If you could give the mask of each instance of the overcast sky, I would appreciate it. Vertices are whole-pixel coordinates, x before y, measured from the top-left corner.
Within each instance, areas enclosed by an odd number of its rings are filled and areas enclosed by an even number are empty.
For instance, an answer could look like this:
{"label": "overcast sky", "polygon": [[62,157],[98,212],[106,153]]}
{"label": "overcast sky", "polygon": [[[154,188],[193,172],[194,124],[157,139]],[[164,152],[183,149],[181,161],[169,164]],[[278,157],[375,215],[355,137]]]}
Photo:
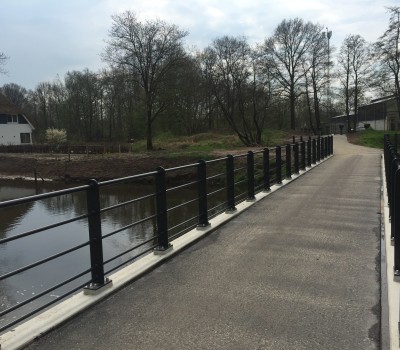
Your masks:
{"label": "overcast sky", "polygon": [[112,21],[110,16],[128,10],[134,11],[141,20],[158,18],[177,25],[190,33],[185,42],[187,47],[195,46],[201,49],[211,43],[213,39],[225,35],[245,35],[251,44],[260,43],[269,36],[283,19],[289,19],[297,17],[323,25],[333,32],[331,43],[338,48],[347,34],[359,34],[372,43],[386,30],[388,19],[387,6],[400,6],[400,0],[139,0],[0,0],[0,51],[6,54],[9,58],[5,67],[8,71],[8,75],[0,75],[0,86],[6,83],[15,83],[32,90],[41,82],[55,80],[58,74],[62,80],[67,71],[88,69],[96,71],[107,65],[100,58]]}

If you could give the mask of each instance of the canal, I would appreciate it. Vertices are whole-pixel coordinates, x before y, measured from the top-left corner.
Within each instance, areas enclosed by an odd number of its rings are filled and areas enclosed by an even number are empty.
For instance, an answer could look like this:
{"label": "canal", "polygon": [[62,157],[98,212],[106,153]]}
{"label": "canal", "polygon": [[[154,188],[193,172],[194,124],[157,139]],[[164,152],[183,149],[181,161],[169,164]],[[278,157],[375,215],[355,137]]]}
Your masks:
{"label": "canal", "polygon": [[[85,246],[71,253],[1,281],[0,282],[0,312],[18,304],[29,298],[90,268],[89,246]],[[89,241],[87,218],[0,245],[0,275],[4,274]],[[87,214],[86,192],[79,192],[6,208],[0,211],[0,239],[82,215]],[[152,238],[155,234],[156,222],[153,218],[104,239],[103,244],[104,260],[117,256],[128,249]],[[155,214],[155,202],[153,197],[101,213],[103,235]],[[186,230],[179,225],[183,218],[194,218],[186,223],[187,228],[196,224],[198,208],[195,201],[182,206],[178,205],[197,197],[197,188],[189,186],[174,192],[167,198],[169,207],[178,206],[178,210],[168,213],[168,226],[172,228],[178,225],[177,231]],[[103,187],[100,192],[101,208],[108,207],[154,193],[154,184],[140,184],[130,183]],[[14,319],[56,298],[91,279],[89,273],[8,315],[1,317],[0,326],[7,324]],[[0,180],[0,201],[36,195],[34,182],[13,181]],[[138,249],[126,254],[106,264],[105,271],[109,271],[155,244],[151,241]],[[66,188],[65,184],[53,182],[44,182],[39,185],[39,193],[45,193]],[[210,208],[223,202],[224,192],[210,198]]]}

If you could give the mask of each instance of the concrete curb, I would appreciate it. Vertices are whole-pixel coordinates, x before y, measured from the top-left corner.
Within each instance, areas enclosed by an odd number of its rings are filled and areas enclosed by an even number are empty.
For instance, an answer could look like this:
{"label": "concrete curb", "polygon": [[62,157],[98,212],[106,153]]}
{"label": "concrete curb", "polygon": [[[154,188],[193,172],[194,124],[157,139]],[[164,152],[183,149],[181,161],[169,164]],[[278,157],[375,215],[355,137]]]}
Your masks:
{"label": "concrete curb", "polygon": [[399,282],[394,280],[394,250],[391,241],[391,224],[389,220],[389,211],[387,191],[385,179],[385,175],[384,160],[382,155],[382,205],[383,209],[382,214],[381,254],[387,258],[385,260],[383,256],[381,258],[381,316],[381,349],[399,349],[400,344],[399,339],[399,328],[400,286]]}
{"label": "concrete curb", "polygon": [[245,201],[237,204],[237,210],[231,213],[224,213],[217,216],[210,220],[210,226],[204,228],[194,229],[172,241],[173,248],[162,255],[150,253],[110,276],[112,283],[101,289],[99,293],[89,294],[85,294],[83,291],[76,294],[54,306],[35,317],[17,326],[6,333],[0,336],[1,350],[8,350],[20,349],[26,346],[34,340],[60,325],[84,310],[90,307],[114,293],[129,283],[139,278],[146,273],[150,271],[209,234],[227,222],[231,220],[264,198],[288,184],[294,181],[301,176],[332,157],[332,155],[304,170],[301,170],[299,174],[294,174],[291,179],[287,179],[283,180],[281,185],[273,185],[270,191],[258,193],[254,201]]}

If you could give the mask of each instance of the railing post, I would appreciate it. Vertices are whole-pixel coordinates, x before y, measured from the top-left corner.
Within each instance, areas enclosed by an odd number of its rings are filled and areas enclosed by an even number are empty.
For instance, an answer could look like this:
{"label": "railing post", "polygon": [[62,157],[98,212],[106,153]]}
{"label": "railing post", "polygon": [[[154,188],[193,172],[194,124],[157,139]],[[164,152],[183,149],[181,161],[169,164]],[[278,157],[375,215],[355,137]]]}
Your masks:
{"label": "railing post", "polygon": [[321,159],[323,160],[325,157],[325,139],[323,136],[320,140],[321,148]]}
{"label": "railing post", "polygon": [[292,145],[288,144],[286,146],[286,177],[290,179],[291,177],[291,146]]}
{"label": "railing post", "polygon": [[316,160],[318,163],[321,159],[321,140],[320,136],[318,136],[317,141],[317,155]]}
{"label": "railing post", "polygon": [[294,157],[294,172],[295,174],[299,174],[299,144],[296,142],[293,147]]}
{"label": "railing post", "polygon": [[206,162],[203,160],[199,160],[197,169],[198,185],[198,208],[199,210],[198,223],[197,227],[206,227],[210,225],[208,221],[208,216],[207,193],[207,187],[206,166]]}
{"label": "railing post", "polygon": [[301,141],[301,169],[304,170],[306,169],[306,145],[305,141]]}
{"label": "railing post", "polygon": [[270,156],[269,155],[269,150],[268,148],[264,148],[263,153],[263,187],[264,191],[270,191],[270,164],[269,160]]}
{"label": "railing post", "polygon": [[313,139],[312,142],[312,163],[315,164],[316,164],[317,158],[317,146],[316,139]]}
{"label": "railing post", "polygon": [[296,140],[295,136],[292,136],[292,142],[293,144],[297,141]]}
{"label": "railing post", "polygon": [[88,290],[97,290],[111,281],[106,280],[104,275],[103,252],[100,207],[99,186],[96,180],[92,179],[89,183],[89,187],[87,191],[87,201],[88,223],[90,246],[91,277],[91,283],[84,288]]}
{"label": "railing post", "polygon": [[227,208],[226,212],[231,212],[236,211],[235,203],[234,182],[234,159],[232,155],[227,155],[226,162],[226,172],[227,194]]}
{"label": "railing post", "polygon": [[333,136],[331,136],[331,143],[330,147],[331,151],[331,156],[334,152],[334,147],[333,149],[334,144],[333,141]]}
{"label": "railing post", "polygon": [[[392,151],[390,169],[390,179],[388,189],[389,212],[389,216],[390,220],[393,217],[394,213],[394,204],[395,188],[394,186],[395,182],[395,177],[397,168],[396,167],[397,161],[397,157],[393,149]],[[391,239],[394,239],[394,232],[392,229]]]}
{"label": "railing post", "polygon": [[248,151],[247,156],[247,180],[248,193],[247,200],[252,201],[255,199],[255,191],[254,186],[255,188],[254,179],[254,154],[252,151]]}
{"label": "railing post", "polygon": [[394,198],[393,207],[394,207],[392,219],[391,224],[394,229],[394,275],[399,278],[400,274],[400,231],[399,233],[400,227],[400,175],[399,162],[398,159],[395,163],[396,171],[395,169],[394,188],[394,193],[393,200]]}
{"label": "railing post", "polygon": [[310,167],[311,167],[312,161],[312,141],[309,139],[307,142],[307,166]]}
{"label": "railing post", "polygon": [[165,183],[166,173],[164,167],[159,167],[155,170],[157,170],[155,182],[156,186],[156,204],[157,222],[157,226],[158,246],[153,250],[157,253],[164,252],[173,246],[169,243],[168,234],[167,206],[166,193],[166,181]]}
{"label": "railing post", "polygon": [[329,146],[328,139],[329,141],[329,136],[328,136],[324,138],[325,142],[325,157],[326,159],[329,155]]}
{"label": "railing post", "polygon": [[276,146],[276,180],[277,184],[282,184],[282,163],[281,152],[281,148],[280,146]]}

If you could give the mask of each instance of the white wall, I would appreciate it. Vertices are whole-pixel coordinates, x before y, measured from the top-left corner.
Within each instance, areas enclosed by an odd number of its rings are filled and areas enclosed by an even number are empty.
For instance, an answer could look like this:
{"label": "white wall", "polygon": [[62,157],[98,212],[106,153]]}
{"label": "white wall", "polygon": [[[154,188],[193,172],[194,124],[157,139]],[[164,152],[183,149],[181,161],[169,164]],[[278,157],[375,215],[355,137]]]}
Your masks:
{"label": "white wall", "polygon": [[385,121],[381,119],[378,120],[365,122],[363,121],[358,123],[357,128],[359,128],[364,129],[364,125],[365,123],[369,123],[372,129],[377,130],[385,130]]}
{"label": "white wall", "polygon": [[[29,124],[18,124],[14,123],[16,124],[0,124],[0,144],[7,145],[11,144],[16,145],[17,145],[21,144],[20,133],[32,133],[32,130]],[[31,136],[31,143],[32,141],[32,134]]]}

